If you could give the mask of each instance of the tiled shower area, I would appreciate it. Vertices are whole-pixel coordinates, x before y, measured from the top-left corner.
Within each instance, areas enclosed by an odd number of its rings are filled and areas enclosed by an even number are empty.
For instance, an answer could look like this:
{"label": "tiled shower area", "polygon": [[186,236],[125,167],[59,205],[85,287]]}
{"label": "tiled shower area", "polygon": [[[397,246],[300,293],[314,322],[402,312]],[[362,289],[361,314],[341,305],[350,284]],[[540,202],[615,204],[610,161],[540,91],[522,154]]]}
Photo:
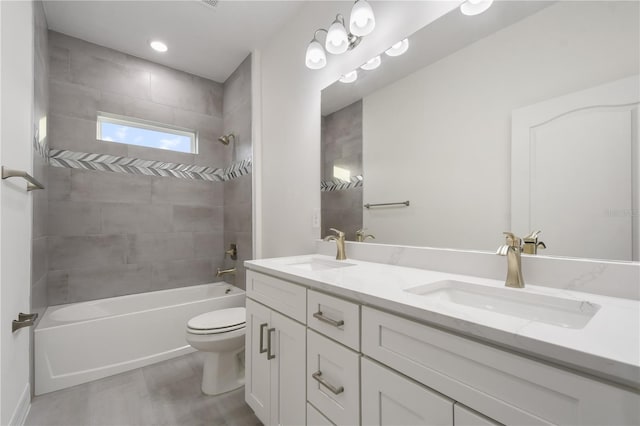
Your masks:
{"label": "tiled shower area", "polygon": [[[217,268],[237,267],[238,273],[223,278],[244,289],[243,261],[252,256],[251,201],[251,58],[247,57],[224,83],[215,82],[46,29],[46,25],[40,25],[36,39],[36,124],[40,129],[34,156],[34,170],[47,187],[34,200],[34,264],[40,269],[33,274],[32,290],[34,305],[41,310],[48,306],[207,283],[223,280],[215,276]],[[97,140],[97,113],[112,114],[197,131],[198,142],[195,154]],[[238,259],[232,261],[224,252],[233,243],[238,245]],[[219,142],[218,137],[232,132],[236,139],[227,146]]]}

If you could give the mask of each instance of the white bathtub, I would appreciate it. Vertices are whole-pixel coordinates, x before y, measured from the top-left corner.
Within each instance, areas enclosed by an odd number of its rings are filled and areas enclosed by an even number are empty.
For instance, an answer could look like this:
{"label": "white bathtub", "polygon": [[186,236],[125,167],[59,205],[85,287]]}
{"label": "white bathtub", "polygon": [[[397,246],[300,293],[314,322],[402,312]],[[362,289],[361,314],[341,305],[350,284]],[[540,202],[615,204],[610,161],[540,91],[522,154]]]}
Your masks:
{"label": "white bathtub", "polygon": [[35,330],[35,394],[38,395],[98,379],[195,351],[185,341],[186,324],[189,319],[199,314],[218,309],[245,306],[245,291],[224,282],[194,286],[49,307]]}

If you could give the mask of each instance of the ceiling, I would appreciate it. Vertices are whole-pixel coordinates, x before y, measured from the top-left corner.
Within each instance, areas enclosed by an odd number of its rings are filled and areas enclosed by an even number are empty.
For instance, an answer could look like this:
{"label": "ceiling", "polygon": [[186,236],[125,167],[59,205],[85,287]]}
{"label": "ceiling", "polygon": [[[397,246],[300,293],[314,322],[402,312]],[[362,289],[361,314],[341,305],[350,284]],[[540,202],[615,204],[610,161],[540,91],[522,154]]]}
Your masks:
{"label": "ceiling", "polygon": [[[268,40],[289,20],[297,14],[304,1],[258,1],[222,0],[213,8],[198,0],[150,1],[143,0],[135,1],[67,1],[45,0],[44,5],[49,29],[197,75],[223,83],[250,52]],[[149,42],[156,39],[165,42],[169,48],[168,52],[160,53],[153,51],[149,46]]]}

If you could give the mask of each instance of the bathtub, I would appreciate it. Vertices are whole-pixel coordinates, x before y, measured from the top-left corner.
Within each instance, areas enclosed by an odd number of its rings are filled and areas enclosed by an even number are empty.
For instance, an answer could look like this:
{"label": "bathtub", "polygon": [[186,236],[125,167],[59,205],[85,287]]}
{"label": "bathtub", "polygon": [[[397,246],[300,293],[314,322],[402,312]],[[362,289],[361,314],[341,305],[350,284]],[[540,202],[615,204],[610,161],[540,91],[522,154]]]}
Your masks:
{"label": "bathtub", "polygon": [[105,377],[195,351],[185,341],[186,324],[189,319],[199,314],[218,309],[245,306],[245,291],[223,282],[180,288],[49,307],[46,311],[34,332],[35,394],[39,395]]}

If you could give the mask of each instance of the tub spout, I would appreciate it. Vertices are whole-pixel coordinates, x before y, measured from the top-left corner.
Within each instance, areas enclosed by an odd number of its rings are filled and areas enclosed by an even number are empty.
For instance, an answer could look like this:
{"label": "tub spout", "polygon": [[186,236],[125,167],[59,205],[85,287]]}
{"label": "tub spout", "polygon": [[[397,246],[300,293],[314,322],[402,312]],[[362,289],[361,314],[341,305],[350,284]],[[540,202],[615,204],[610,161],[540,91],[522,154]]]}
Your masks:
{"label": "tub spout", "polygon": [[225,269],[223,269],[217,268],[217,272],[216,276],[219,277],[221,277],[228,274],[234,274],[236,273],[236,269],[234,266],[233,268]]}

